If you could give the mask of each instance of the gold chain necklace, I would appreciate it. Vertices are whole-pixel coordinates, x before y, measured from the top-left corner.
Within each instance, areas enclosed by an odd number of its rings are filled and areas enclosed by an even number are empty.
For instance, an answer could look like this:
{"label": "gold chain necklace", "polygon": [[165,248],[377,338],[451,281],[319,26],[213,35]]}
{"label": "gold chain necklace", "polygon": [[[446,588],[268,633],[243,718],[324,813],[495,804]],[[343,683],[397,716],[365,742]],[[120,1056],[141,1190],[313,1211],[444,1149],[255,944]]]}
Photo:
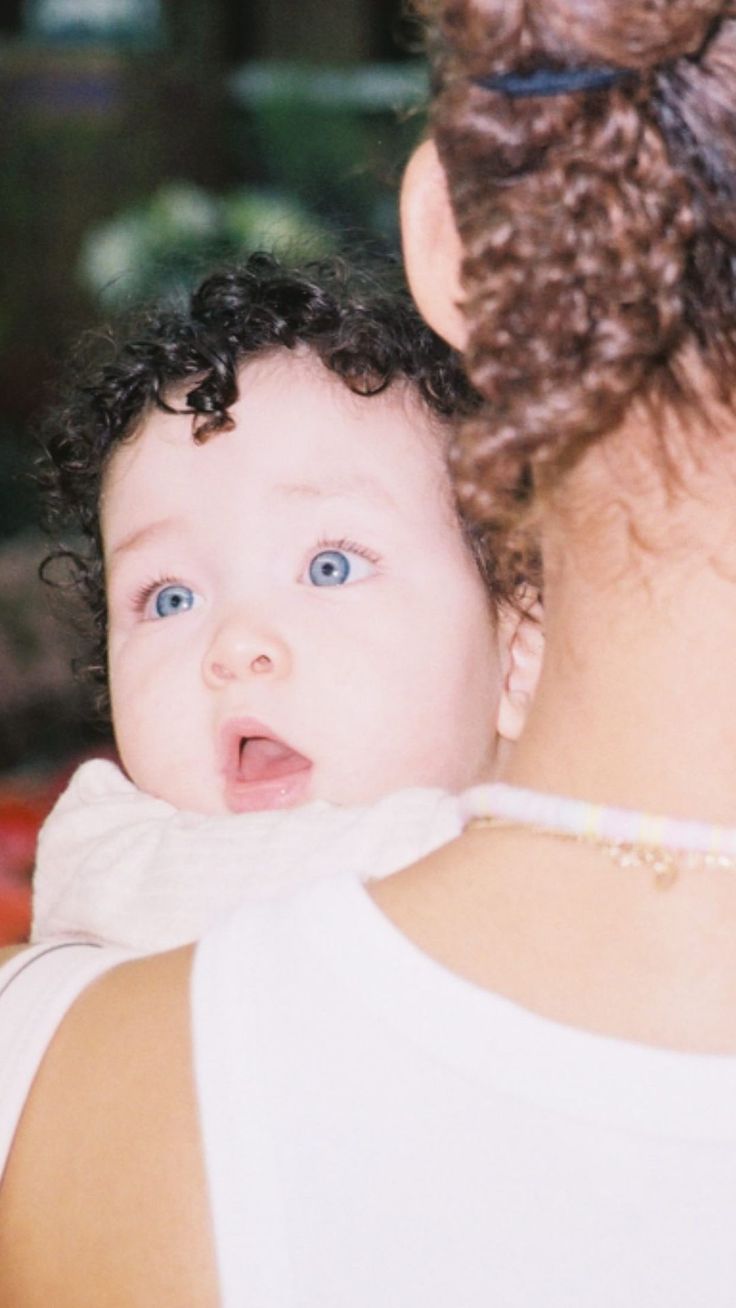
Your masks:
{"label": "gold chain necklace", "polygon": [[696,853],[627,842],[617,842],[607,838],[563,832],[544,827],[488,816],[471,818],[466,825],[470,828],[481,827],[497,830],[523,830],[533,835],[584,846],[603,854],[621,868],[628,870],[644,870],[652,873],[659,889],[672,885],[682,871],[710,868],[718,868],[731,871],[736,870],[736,856],[707,852]]}
{"label": "gold chain necklace", "polygon": [[483,827],[495,830],[525,830],[534,835],[584,846],[601,853],[622,869],[647,871],[653,874],[657,887],[671,886],[681,872],[711,869],[736,871],[736,829],[702,823],[646,814],[633,810],[613,808],[498,783],[474,788],[462,797],[467,827]]}

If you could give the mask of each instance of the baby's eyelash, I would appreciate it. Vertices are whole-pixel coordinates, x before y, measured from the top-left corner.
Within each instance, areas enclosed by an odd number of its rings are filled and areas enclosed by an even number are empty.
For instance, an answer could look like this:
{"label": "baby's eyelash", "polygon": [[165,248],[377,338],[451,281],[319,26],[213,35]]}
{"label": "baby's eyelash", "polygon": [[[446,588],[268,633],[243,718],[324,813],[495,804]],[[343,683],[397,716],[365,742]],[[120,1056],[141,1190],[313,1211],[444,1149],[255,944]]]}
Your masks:
{"label": "baby's eyelash", "polygon": [[137,614],[143,613],[149,600],[158,590],[167,585],[173,585],[178,583],[181,579],[168,575],[161,575],[140,586],[131,597],[131,608]]}
{"label": "baby's eyelash", "polygon": [[340,550],[356,554],[377,567],[382,561],[380,554],[357,542],[346,538],[323,538],[318,541],[315,548],[317,552],[324,550]]}

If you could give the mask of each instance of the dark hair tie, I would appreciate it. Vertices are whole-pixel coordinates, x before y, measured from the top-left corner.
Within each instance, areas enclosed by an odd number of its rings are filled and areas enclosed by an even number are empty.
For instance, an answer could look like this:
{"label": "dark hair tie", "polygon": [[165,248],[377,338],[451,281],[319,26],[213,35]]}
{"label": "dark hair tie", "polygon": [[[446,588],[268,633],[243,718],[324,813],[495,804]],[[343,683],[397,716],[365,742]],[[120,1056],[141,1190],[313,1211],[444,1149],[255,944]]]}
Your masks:
{"label": "dark hair tie", "polygon": [[615,85],[626,78],[637,75],[630,70],[606,67],[592,68],[562,69],[558,70],[541,68],[528,73],[511,72],[502,74],[473,78],[473,83],[487,90],[497,91],[512,98],[555,95],[605,89]]}

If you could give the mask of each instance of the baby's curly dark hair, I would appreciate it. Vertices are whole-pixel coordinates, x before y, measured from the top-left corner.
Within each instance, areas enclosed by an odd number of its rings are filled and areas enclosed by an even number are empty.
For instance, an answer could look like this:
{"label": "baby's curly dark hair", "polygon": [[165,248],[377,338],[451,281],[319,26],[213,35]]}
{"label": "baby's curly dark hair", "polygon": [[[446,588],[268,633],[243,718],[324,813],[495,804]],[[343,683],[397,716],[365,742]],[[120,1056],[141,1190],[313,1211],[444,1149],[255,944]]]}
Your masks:
{"label": "baby's curly dark hair", "polygon": [[[39,474],[45,526],[56,543],[43,571],[51,580],[53,560],[65,559],[67,583],[82,599],[88,618],[89,656],[78,663],[78,671],[97,686],[97,709],[108,711],[106,655],[107,617],[99,504],[107,462],[120,443],[134,437],[152,410],[193,413],[193,440],[201,442],[233,425],[228,411],[238,397],[240,367],[255,356],[306,347],[351,390],[362,395],[378,394],[399,380],[410,384],[436,419],[447,424],[478,409],[479,397],[467,381],[458,357],[418,316],[395,264],[358,270],[340,259],[309,263],[298,271],[269,255],[257,252],[240,265],[227,267],[206,278],[180,305],[143,310],[131,322],[85,340],[70,375],[70,386],[42,425]],[[501,600],[493,567],[475,551],[492,599]],[[70,531],[72,543],[62,543]]]}

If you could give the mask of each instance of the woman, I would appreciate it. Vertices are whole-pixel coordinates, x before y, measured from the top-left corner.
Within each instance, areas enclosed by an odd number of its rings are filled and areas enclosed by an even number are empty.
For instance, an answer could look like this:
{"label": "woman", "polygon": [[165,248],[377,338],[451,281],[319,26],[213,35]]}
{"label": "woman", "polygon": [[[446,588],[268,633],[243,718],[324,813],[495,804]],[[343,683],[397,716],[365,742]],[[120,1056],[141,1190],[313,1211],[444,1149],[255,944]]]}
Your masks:
{"label": "woman", "polygon": [[733,4],[660,0],[461,0],[433,6],[439,77],[432,144],[422,147],[408,171],[404,200],[407,259],[419,302],[434,325],[466,347],[471,376],[491,403],[484,423],[468,431],[456,468],[461,498],[508,549],[509,568],[542,546],[548,631],[543,682],[505,788],[468,795],[469,827],[459,841],[370,891],[332,886],[250,919],[240,916],[190,951],[117,967],[84,992],[60,1027],[28,1100],[0,1203],[2,1290],[10,1304],[466,1304],[733,1304],[736,1288],[732,1217],[736,1178],[736,835],[736,697],[731,652],[736,634],[736,424],[731,379],[736,343],[736,11]]}

